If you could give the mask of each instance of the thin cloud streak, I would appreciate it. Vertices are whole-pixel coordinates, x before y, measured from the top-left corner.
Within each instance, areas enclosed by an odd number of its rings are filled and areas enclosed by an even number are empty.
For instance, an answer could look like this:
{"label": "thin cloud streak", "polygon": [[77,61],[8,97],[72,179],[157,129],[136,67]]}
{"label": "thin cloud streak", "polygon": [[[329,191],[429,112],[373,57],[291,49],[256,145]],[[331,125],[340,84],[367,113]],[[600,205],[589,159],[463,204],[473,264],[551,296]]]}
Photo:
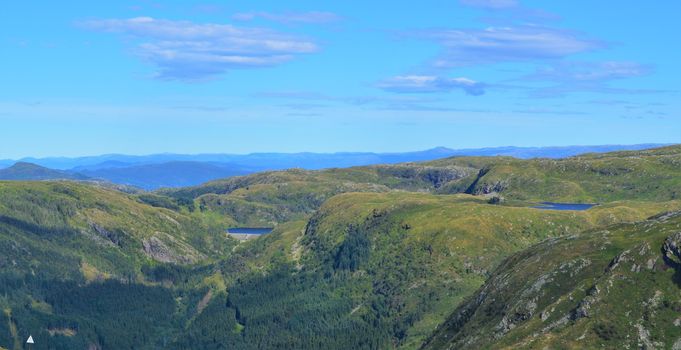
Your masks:
{"label": "thin cloud streak", "polygon": [[611,94],[640,94],[663,93],[663,90],[620,88],[610,86],[613,81],[650,75],[654,70],[654,66],[640,64],[635,62],[625,61],[588,62],[584,61],[563,61],[539,68],[533,73],[522,77],[516,80],[528,82],[548,82],[553,84],[552,86],[532,89],[531,94],[536,97],[559,97],[572,92],[591,92]]}
{"label": "thin cloud streak", "polygon": [[485,84],[466,78],[461,77],[457,78],[446,78],[434,76],[418,75],[409,75],[407,76],[397,76],[386,80],[378,84],[378,87],[386,91],[402,93],[423,93],[446,92],[459,89],[464,91],[466,94],[476,96],[485,94]]}
{"label": "thin cloud streak", "polygon": [[483,29],[438,29],[413,32],[411,36],[438,42],[442,47],[442,52],[433,60],[432,65],[437,68],[450,68],[509,62],[534,62],[540,60],[551,60],[564,58],[570,55],[592,51],[603,48],[607,46],[604,42],[589,38],[578,32],[541,26],[524,25],[508,27],[490,27]]}
{"label": "thin cloud streak", "polygon": [[238,13],[232,16],[232,19],[240,21],[251,21],[260,18],[271,21],[286,24],[298,23],[309,24],[324,24],[336,22],[341,20],[341,17],[333,13],[321,11],[297,12],[286,12],[282,13],[264,12],[246,12]]}
{"label": "thin cloud streak", "polygon": [[459,3],[465,6],[476,7],[486,9],[498,10],[501,9],[507,9],[516,7],[519,5],[517,0],[459,0]]}

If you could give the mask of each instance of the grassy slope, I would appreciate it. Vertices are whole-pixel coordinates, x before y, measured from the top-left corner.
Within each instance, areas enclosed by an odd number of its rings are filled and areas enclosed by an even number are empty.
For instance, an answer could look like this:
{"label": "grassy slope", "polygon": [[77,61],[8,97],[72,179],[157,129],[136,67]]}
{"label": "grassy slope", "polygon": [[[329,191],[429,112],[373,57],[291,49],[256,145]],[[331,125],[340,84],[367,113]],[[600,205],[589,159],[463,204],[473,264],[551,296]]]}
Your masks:
{"label": "grassy slope", "polygon": [[520,160],[508,157],[457,157],[430,162],[316,171],[294,170],[268,172],[216,181],[199,186],[157,192],[186,202],[195,200],[201,212],[212,212],[232,218],[237,224],[262,226],[303,219],[311,214],[327,199],[337,194],[351,192],[383,192],[394,190],[448,194],[465,192],[473,194],[500,193],[505,199],[535,202],[548,201],[601,203],[620,200],[638,200],[665,201],[679,198],[681,185],[681,146],[673,146],[653,150],[587,155],[559,160],[547,159]]}
{"label": "grassy slope", "polygon": [[491,158],[475,157],[452,158],[427,163],[432,166],[469,166],[483,170],[479,176],[445,186],[440,192],[457,192],[462,190],[462,183],[469,186],[468,191],[476,194],[494,191],[502,193],[505,197],[514,199],[538,201],[589,202],[604,202],[623,199],[668,200],[679,198],[681,194],[681,146],[671,146],[652,150],[593,154],[556,160],[544,159],[521,160],[505,157],[497,157]]}
{"label": "grassy slope", "polygon": [[159,192],[169,194],[175,197],[185,197],[196,198],[204,194],[212,193],[219,194],[227,194],[237,189],[260,184],[269,184],[301,182],[324,184],[330,183],[334,185],[345,184],[372,184],[381,185],[392,188],[416,191],[421,190],[427,190],[444,183],[476,173],[477,169],[465,166],[451,165],[438,167],[407,163],[407,164],[370,166],[366,167],[357,167],[338,169],[329,169],[318,171],[311,171],[299,169],[265,172],[244,176],[209,182],[203,185],[178,189],[167,189]]}
{"label": "grassy slope", "polygon": [[360,167],[345,169],[332,169],[320,171],[310,171],[295,169],[284,171],[268,172],[216,181],[199,186],[175,190],[162,190],[157,193],[186,201],[195,200],[199,209],[203,212],[214,212],[234,219],[238,224],[255,226],[272,225],[289,221],[303,219],[311,214],[327,199],[339,193],[356,192],[384,192],[394,189],[413,191],[431,191],[445,183],[477,173],[476,169],[455,166],[439,167],[431,167],[411,164],[407,165]]}
{"label": "grassy slope", "polygon": [[[472,271],[482,273],[476,281],[473,277],[451,290],[435,285],[426,285],[409,296],[409,289],[405,292],[403,284],[387,286],[393,296],[407,300],[401,320],[390,320],[403,324],[406,318],[408,336],[391,334],[408,347],[415,346],[454,305],[484,280],[484,271],[494,267],[503,257],[548,236],[579,232],[580,230],[621,221],[639,220],[666,208],[652,202],[624,203],[622,199],[639,199],[657,201],[676,198],[679,147],[670,147],[659,150],[587,156],[559,161],[551,160],[516,160],[509,158],[457,158],[427,163],[427,166],[410,164],[393,167],[362,167],[312,172],[298,170],[268,173],[216,182],[170,194],[196,196],[206,212],[214,211],[230,215],[243,224],[271,224],[293,219],[298,221],[262,240],[253,242],[253,250],[244,249],[246,265],[266,270],[292,258],[296,267],[317,265],[319,271],[331,266],[350,224],[361,225],[371,224],[367,212],[387,207],[401,207],[410,203],[420,213],[410,220],[424,226],[425,222],[440,228],[423,233],[421,240],[436,249],[432,253],[440,259],[459,266],[457,270],[432,265],[423,259],[423,243],[400,236],[396,215],[390,215],[391,228],[379,228],[393,232],[392,237],[372,246],[371,256],[382,256],[387,251],[389,255],[374,268],[373,279],[421,283],[413,277],[428,271],[453,276],[463,263]],[[416,200],[403,193],[333,195],[346,192],[385,192],[391,189],[432,192],[460,192],[485,193],[485,187],[493,189],[496,183],[504,184],[501,194],[516,201],[562,201],[609,202],[590,211],[599,214],[581,218],[582,213],[565,214],[564,222],[550,224],[546,227],[526,223],[513,225],[513,213],[528,219],[534,214],[549,214],[531,209],[490,207],[490,211],[478,210],[483,205],[459,205],[455,207],[424,196]],[[369,281],[350,277],[343,284],[355,286],[353,291],[346,291],[355,304],[359,306],[375,297],[377,287]],[[322,221],[322,226],[335,221],[334,229],[314,229],[325,233],[313,239],[309,233],[301,236],[303,221],[322,203],[326,203],[312,218],[313,223],[328,214],[334,218]],[[451,247],[452,231],[465,230],[469,241],[458,250],[454,249],[444,254],[436,248]],[[414,297],[431,292],[435,294],[438,305]],[[397,256],[409,256],[409,269],[399,265]],[[387,271],[402,271],[400,276],[380,274]],[[485,175],[476,182],[480,169],[487,169]],[[457,169],[456,176],[444,175],[450,169]],[[427,266],[426,270],[411,270],[414,266]],[[225,208],[240,208],[240,214]],[[478,256],[488,260],[480,264]]]}
{"label": "grassy slope", "polygon": [[[678,348],[681,343],[681,212],[638,223],[612,226],[606,229],[544,242],[512,257],[502,264],[483,287],[452,315],[449,319],[435,334],[426,348],[514,349],[523,348],[539,349],[626,348]],[[676,248],[671,250],[670,242],[675,242]]]}
{"label": "grassy slope", "polygon": [[[95,186],[64,182],[0,182],[0,236],[5,243],[12,242],[13,247],[5,255],[5,259],[36,260],[30,269],[51,268],[57,270],[70,271],[64,266],[56,266],[50,261],[40,261],[47,256],[63,256],[81,260],[81,264],[86,264],[104,273],[128,273],[156,256],[144,252],[144,241],[157,240],[166,250],[167,259],[176,262],[191,263],[219,256],[233,244],[222,235],[222,227],[206,224],[205,220],[178,212],[149,206],[136,200],[133,196]],[[32,257],[31,251],[44,252]]]}
{"label": "grassy slope", "polygon": [[[175,288],[175,275],[188,268],[160,262],[165,261],[192,265],[209,263],[228,256],[236,243],[225,235],[222,222],[144,204],[135,196],[95,186],[70,182],[0,182],[0,311],[0,347],[13,348],[17,340],[26,339],[29,332],[41,341],[36,350],[49,345],[55,348],[86,348],[94,343],[111,348],[138,348],[157,347],[183,320],[192,315],[196,300],[209,289],[220,290],[221,278],[211,282],[211,270],[197,266],[197,276],[185,274],[184,281],[191,288]],[[152,242],[152,251],[145,251],[145,242]]]}
{"label": "grassy slope", "polygon": [[[343,300],[353,306],[351,318],[374,318],[378,313],[393,330],[386,335],[388,343],[410,348],[416,348],[449,313],[457,305],[483,283],[488,273],[506,256],[548,237],[570,234],[609,223],[640,220],[662,210],[679,208],[681,203],[618,202],[581,212],[546,211],[528,208],[487,205],[482,199],[467,195],[447,196],[400,192],[384,193],[352,193],[336,196],[326,202],[311,219],[307,229],[303,231],[302,222],[294,223],[285,229],[281,228],[270,236],[241,246],[239,250],[258,271],[272,270],[286,262],[296,266],[299,274],[325,272],[329,284],[335,284],[334,293],[344,295]],[[369,253],[351,273],[337,266],[337,258],[346,243],[350,226],[357,226],[359,234],[368,238]],[[291,310],[293,319],[310,311],[303,309]],[[378,305],[387,305],[389,310],[382,315]],[[264,277],[259,283],[268,283]]]}
{"label": "grassy slope", "polygon": [[[41,336],[66,349],[97,343],[120,347],[216,347],[221,344],[236,348],[271,347],[415,347],[465,298],[474,292],[503,258],[547,237],[570,234],[612,223],[640,220],[661,211],[679,209],[679,201],[670,201],[678,187],[678,146],[654,151],[593,156],[557,161],[538,160],[518,161],[506,158],[455,158],[433,163],[335,169],[316,172],[297,170],[265,173],[219,181],[196,187],[134,196],[92,186],[63,182],[20,183],[0,182],[0,248],[6,256],[0,257],[0,277],[4,280],[0,308],[11,311],[7,323],[0,314],[0,347],[14,339],[4,324],[20,329],[41,329]],[[272,234],[236,247],[221,233],[226,225],[278,225]],[[522,207],[527,201],[564,200],[608,202],[585,212],[555,212]],[[488,205],[481,197],[465,195],[436,195],[425,193],[484,192],[475,189],[494,188],[497,183],[504,184],[502,194],[521,207]],[[154,236],[166,246],[165,255],[180,263],[202,262],[189,267],[157,263],[144,253],[143,242]],[[50,327],[71,329],[79,326],[76,336],[47,334]],[[107,300],[111,303],[74,304],[71,295],[83,295],[79,300]],[[151,320],[147,336],[135,333]],[[122,304],[130,307],[121,317],[114,317]],[[83,282],[111,277],[109,284]],[[148,300],[146,308],[131,302]],[[478,180],[481,168],[489,170]],[[123,330],[135,335],[121,337]]]}

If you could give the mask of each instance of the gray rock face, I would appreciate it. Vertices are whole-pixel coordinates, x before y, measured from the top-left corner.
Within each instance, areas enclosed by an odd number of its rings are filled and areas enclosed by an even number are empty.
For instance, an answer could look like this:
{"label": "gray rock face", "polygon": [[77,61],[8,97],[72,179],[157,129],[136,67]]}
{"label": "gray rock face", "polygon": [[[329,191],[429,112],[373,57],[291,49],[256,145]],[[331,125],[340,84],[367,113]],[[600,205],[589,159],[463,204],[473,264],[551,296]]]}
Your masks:
{"label": "gray rock face", "polygon": [[598,286],[594,285],[587,293],[587,294],[574,311],[572,317],[573,320],[577,320],[585,317],[589,317],[591,312],[592,307],[599,301],[599,296],[601,291]]}
{"label": "gray rock face", "polygon": [[115,245],[120,247],[121,245],[121,238],[118,233],[110,231],[99,225],[95,223],[91,223],[91,226],[94,231],[102,237],[109,241]]}
{"label": "gray rock face", "polygon": [[614,271],[622,262],[628,261],[630,260],[627,255],[631,252],[628,250],[625,251],[619,254],[612,260],[607,269],[610,272]]}
{"label": "gray rock face", "polygon": [[679,338],[672,346],[672,350],[681,350],[681,338]]}
{"label": "gray rock face", "polygon": [[664,243],[662,247],[662,251],[665,258],[665,260],[671,261],[677,264],[681,264],[681,232],[678,232],[666,238]]}
{"label": "gray rock face", "polygon": [[177,254],[170,249],[165,243],[156,237],[150,237],[150,238],[143,240],[143,249],[145,253],[154,259],[160,262],[173,263],[190,263],[191,259],[181,255]]}
{"label": "gray rock face", "polygon": [[485,183],[483,184],[476,190],[477,194],[484,194],[499,193],[505,190],[508,186],[508,184],[502,181],[496,181],[498,182],[490,183]]}

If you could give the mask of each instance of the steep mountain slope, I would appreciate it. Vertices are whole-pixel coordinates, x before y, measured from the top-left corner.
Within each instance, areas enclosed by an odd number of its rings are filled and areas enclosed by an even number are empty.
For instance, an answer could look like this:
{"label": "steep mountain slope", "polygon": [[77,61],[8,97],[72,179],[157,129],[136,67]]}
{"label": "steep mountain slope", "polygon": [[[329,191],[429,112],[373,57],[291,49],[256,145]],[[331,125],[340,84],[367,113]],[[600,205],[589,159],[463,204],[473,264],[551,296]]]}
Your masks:
{"label": "steep mountain slope", "polygon": [[18,162],[8,168],[0,169],[0,180],[49,180],[60,179],[83,180],[89,179],[85,175],[57,170],[49,169],[35,164],[23,162]]}
{"label": "steep mountain slope", "polygon": [[[568,246],[607,225],[638,221],[660,212],[681,210],[681,202],[670,196],[677,188],[679,146],[650,151],[588,156],[558,161],[499,158],[453,158],[435,162],[307,171],[296,169],[231,178],[193,187],[135,194],[128,194],[91,184],[72,182],[0,182],[0,347],[13,348],[30,334],[39,340],[35,349],[126,348],[144,349],[364,348],[418,348],[457,307],[466,302],[504,264],[504,259],[525,249],[539,259],[556,258],[538,266],[528,265],[516,273],[527,273],[579,258],[573,254],[584,253],[593,268],[599,269],[603,262],[588,254],[618,254],[626,239],[586,240],[583,246]],[[511,298],[490,309],[488,317],[499,316],[492,311],[505,308],[521,310],[506,313],[507,332],[497,339],[501,343],[477,345],[492,347],[517,344],[510,336],[537,312],[525,317],[521,287],[504,291]],[[261,238],[239,244],[224,233],[224,228],[241,225],[275,225],[274,232]],[[556,211],[531,208],[536,202],[565,198],[601,202],[587,211]],[[487,174],[503,175],[509,186],[498,189],[506,201],[490,201],[492,196],[476,189],[492,183]],[[576,183],[585,195],[581,197],[551,190],[554,183]],[[652,340],[669,343],[664,331],[644,320],[641,324]],[[635,337],[630,328],[611,330],[606,324],[602,333]],[[560,319],[570,309],[562,306],[545,317]],[[591,170],[620,168],[634,169],[606,175]],[[541,291],[565,287],[562,281],[543,284]],[[573,240],[562,239],[531,247],[542,240],[568,236]],[[430,346],[451,344],[435,335]],[[635,293],[636,289],[621,285],[622,293]],[[662,284],[660,291],[666,297],[669,289]],[[535,182],[515,181],[536,176]],[[543,257],[541,249],[552,252],[549,258]],[[565,241],[559,250],[550,244]],[[573,284],[570,288],[585,289],[582,284]],[[582,296],[573,292],[574,301]]]}
{"label": "steep mountain slope", "polygon": [[[77,273],[84,263],[101,273],[123,276],[147,261],[155,260],[182,263],[192,263],[219,254],[228,243],[221,237],[222,227],[207,225],[204,220],[170,210],[152,207],[137,200],[135,196],[95,186],[68,182],[0,182],[0,231],[3,243],[10,244],[3,249],[5,263],[12,261],[16,271],[27,272],[43,269],[61,273]],[[81,260],[74,266],[57,264],[56,256]]]}
{"label": "steep mountain slope", "polygon": [[[228,255],[235,243],[223,234],[224,224],[210,223],[198,217],[144,204],[135,196],[91,185],[68,182],[0,182],[0,308],[0,347],[15,348],[31,334],[37,341],[35,349],[67,349],[95,347],[112,348],[150,348],[172,329],[173,323],[188,317],[184,308],[200,296],[188,292],[181,298],[159,284],[177,270],[183,270],[182,265],[210,262]],[[199,279],[192,282],[198,293],[204,293],[205,284]]]}
{"label": "steep mountain slope", "polygon": [[[230,286],[228,296],[220,307],[222,313],[236,315],[231,324],[239,324],[244,333],[225,332],[206,338],[191,334],[181,337],[180,349],[197,343],[209,349],[219,343],[228,344],[230,348],[416,348],[454,308],[484,282],[489,272],[505,257],[544,238],[576,233],[583,230],[614,222],[638,220],[661,210],[679,208],[680,202],[661,204],[640,202],[620,202],[582,212],[541,210],[530,208],[489,205],[482,199],[467,195],[447,196],[401,192],[383,193],[349,193],[336,196],[326,201],[304,227],[304,222],[282,225],[269,236],[240,245],[223,272],[241,266],[242,271],[251,271]],[[203,327],[218,329],[216,321],[202,320]]]}
{"label": "steep mountain slope", "polygon": [[607,223],[636,220],[659,211],[681,208],[681,203],[619,202],[582,212],[567,212],[489,205],[481,198],[466,195],[448,196],[402,192],[374,193],[350,193],[333,197],[310,219],[280,224],[271,235],[233,248],[233,243],[221,231],[230,221],[212,221],[199,212],[175,211],[143,204],[151,200],[88,185],[66,182],[0,182],[0,248],[4,253],[0,261],[0,305],[6,312],[0,319],[0,346],[11,347],[15,339],[24,339],[29,333],[45,342],[35,348],[86,348],[94,345],[106,348],[215,348],[221,344],[236,348],[400,347],[415,348],[454,307],[483,283],[488,273],[503,257],[546,237],[568,234]]}
{"label": "steep mountain slope", "polygon": [[681,347],[681,212],[663,214],[641,223],[617,225],[605,229],[547,241],[511,257],[500,266],[480,290],[454,312],[429,341],[425,349],[478,349],[559,348],[563,349],[606,348],[677,349]]}

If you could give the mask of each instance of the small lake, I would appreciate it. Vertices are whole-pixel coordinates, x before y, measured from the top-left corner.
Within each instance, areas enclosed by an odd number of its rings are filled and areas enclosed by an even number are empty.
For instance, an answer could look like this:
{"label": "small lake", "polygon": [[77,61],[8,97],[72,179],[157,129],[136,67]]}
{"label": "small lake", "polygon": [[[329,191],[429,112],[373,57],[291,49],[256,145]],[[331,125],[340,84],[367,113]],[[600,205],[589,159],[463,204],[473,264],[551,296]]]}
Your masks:
{"label": "small lake", "polygon": [[249,227],[241,227],[239,228],[229,228],[227,229],[227,233],[234,234],[242,234],[259,235],[266,234],[270,233],[273,229],[274,228],[269,228],[263,227],[259,228]]}
{"label": "small lake", "polygon": [[589,209],[597,204],[590,204],[568,203],[541,202],[541,205],[535,206],[531,208],[550,210],[571,210],[580,211]]}

